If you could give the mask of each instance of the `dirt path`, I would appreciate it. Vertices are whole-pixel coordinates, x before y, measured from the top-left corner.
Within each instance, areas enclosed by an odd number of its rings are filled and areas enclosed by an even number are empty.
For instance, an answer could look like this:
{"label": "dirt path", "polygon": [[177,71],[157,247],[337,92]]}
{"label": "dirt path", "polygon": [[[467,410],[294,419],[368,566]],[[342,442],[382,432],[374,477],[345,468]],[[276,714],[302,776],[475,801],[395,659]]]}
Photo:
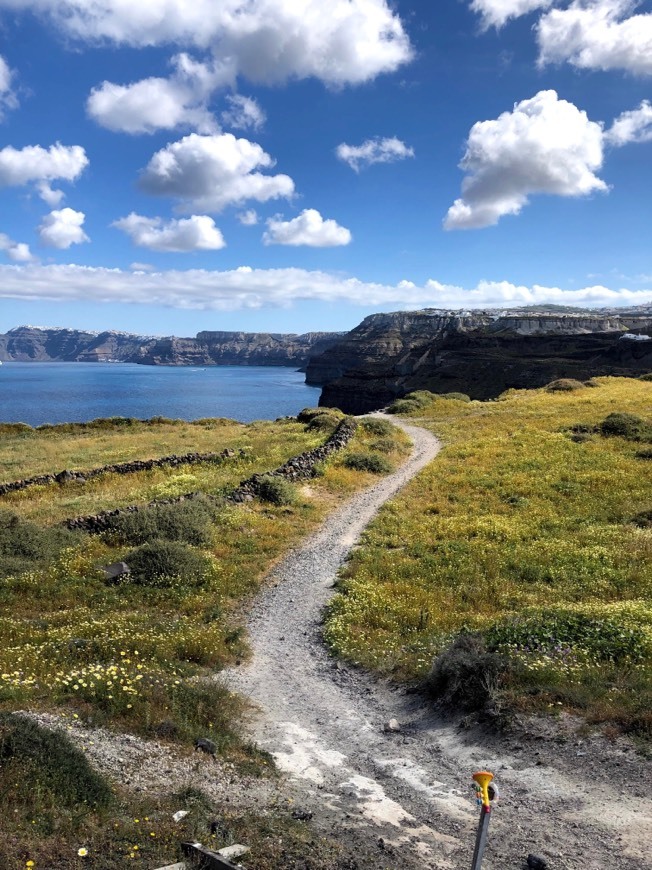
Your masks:
{"label": "dirt path", "polygon": [[[341,838],[354,849],[358,867],[455,869],[470,867],[477,817],[469,775],[484,766],[495,772],[501,788],[501,802],[495,811],[484,870],[518,870],[530,852],[544,856],[553,870],[640,870],[652,867],[652,819],[648,786],[650,767],[626,747],[618,750],[595,738],[578,739],[571,729],[563,740],[545,740],[535,734],[500,741],[480,735],[464,735],[432,713],[421,699],[332,661],[321,642],[321,616],[340,566],[377,510],[438,453],[439,443],[424,429],[399,423],[414,441],[412,456],[397,472],[354,497],[315,534],[277,566],[248,623],[254,658],[248,666],[227,673],[229,685],[250,697],[261,709],[251,727],[254,740],[273,754],[280,769],[287,773],[296,802],[314,813],[313,825]],[[400,733],[386,732],[383,726],[393,717],[401,723]]]}

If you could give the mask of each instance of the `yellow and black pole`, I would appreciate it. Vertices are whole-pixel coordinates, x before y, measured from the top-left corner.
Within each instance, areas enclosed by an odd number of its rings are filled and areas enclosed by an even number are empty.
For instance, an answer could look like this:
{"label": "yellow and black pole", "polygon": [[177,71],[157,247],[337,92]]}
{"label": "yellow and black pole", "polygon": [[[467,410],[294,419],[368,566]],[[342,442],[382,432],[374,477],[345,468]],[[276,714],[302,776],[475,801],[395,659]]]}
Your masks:
{"label": "yellow and black pole", "polygon": [[493,774],[487,771],[479,771],[473,775],[476,791],[477,801],[481,808],[481,812],[471,870],[481,870],[482,861],[487,840],[489,824],[491,815],[492,805],[497,798],[497,788],[492,782],[494,778]]}

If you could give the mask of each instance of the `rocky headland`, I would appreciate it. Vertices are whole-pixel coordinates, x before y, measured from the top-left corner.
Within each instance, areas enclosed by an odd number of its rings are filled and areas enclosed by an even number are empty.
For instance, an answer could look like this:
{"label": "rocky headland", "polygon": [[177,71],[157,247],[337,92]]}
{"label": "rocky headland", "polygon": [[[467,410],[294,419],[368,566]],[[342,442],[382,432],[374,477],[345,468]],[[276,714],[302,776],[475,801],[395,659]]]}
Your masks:
{"label": "rocky headland", "polygon": [[312,357],[307,368],[306,382],[323,386],[320,405],[338,407],[348,413],[363,413],[374,410],[411,391],[423,388],[435,392],[463,392],[475,399],[492,399],[508,388],[536,388],[562,377],[582,379],[602,375],[636,375],[652,370],[652,310],[648,307],[627,312],[572,312],[517,310],[511,312],[426,310],[372,315],[323,353]]}

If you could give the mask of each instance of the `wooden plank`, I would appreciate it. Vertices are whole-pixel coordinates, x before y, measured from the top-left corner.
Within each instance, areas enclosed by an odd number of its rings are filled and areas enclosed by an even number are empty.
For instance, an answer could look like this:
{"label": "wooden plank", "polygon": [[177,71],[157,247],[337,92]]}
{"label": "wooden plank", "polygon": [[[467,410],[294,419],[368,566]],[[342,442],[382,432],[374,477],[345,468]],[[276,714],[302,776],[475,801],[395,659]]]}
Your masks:
{"label": "wooden plank", "polygon": [[238,870],[237,866],[222,856],[198,843],[182,843],[181,847],[184,855],[188,860],[191,868],[197,868],[197,870]]}

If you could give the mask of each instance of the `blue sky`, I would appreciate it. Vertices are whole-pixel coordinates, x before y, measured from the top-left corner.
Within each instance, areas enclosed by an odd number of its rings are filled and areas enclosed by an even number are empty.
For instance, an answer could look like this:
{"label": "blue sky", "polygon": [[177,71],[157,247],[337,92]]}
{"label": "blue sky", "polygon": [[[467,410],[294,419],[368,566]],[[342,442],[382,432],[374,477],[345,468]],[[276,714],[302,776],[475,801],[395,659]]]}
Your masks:
{"label": "blue sky", "polygon": [[296,332],[352,328],[368,313],[404,308],[509,306],[550,302],[591,306],[639,304],[652,300],[650,167],[652,162],[652,3],[623,0],[448,0],[390,3],[385,0],[18,0],[0,0],[0,331],[23,323],[189,336],[204,328]]}

